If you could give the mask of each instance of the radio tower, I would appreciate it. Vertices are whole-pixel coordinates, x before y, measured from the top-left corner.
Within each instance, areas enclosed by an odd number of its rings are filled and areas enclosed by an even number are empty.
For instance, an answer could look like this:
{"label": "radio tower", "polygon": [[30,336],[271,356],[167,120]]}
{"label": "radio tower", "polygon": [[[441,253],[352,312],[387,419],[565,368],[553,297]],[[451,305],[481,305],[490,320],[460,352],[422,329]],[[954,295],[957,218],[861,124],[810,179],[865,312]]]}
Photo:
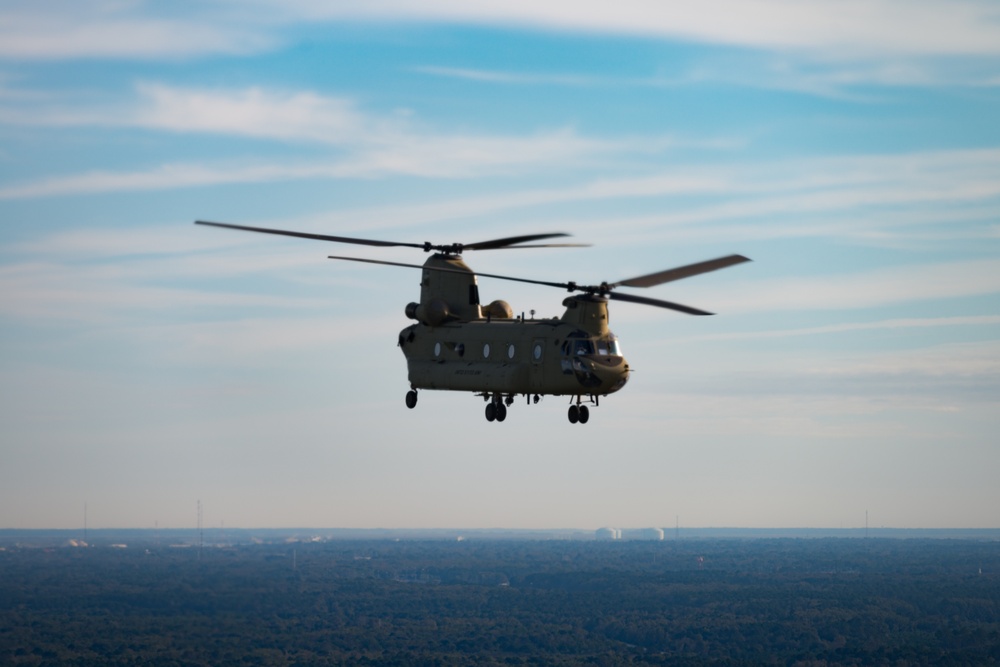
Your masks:
{"label": "radio tower", "polygon": [[201,559],[203,543],[203,535],[202,512],[202,504],[199,498],[197,502],[197,518],[198,540],[198,560]]}

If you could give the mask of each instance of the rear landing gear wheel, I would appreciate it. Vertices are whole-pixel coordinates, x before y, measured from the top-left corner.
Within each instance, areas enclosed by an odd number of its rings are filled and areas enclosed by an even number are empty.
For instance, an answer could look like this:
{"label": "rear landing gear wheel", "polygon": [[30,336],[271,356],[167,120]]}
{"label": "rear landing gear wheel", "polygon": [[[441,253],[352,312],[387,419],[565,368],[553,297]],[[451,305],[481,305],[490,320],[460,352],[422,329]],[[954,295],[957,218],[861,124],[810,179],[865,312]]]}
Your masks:
{"label": "rear landing gear wheel", "polygon": [[578,416],[580,424],[586,424],[589,420],[589,411],[588,406],[583,405],[579,406],[579,414]]}
{"label": "rear landing gear wheel", "polygon": [[407,392],[405,401],[408,408],[411,409],[415,408],[417,401],[417,391],[412,390]]}
{"label": "rear landing gear wheel", "polygon": [[580,421],[580,411],[578,406],[574,404],[569,407],[568,414],[568,418],[570,423],[574,424]]}
{"label": "rear landing gear wheel", "polygon": [[485,412],[485,416],[488,422],[492,422],[497,419],[497,411],[496,404],[491,402],[486,405]]}
{"label": "rear landing gear wheel", "polygon": [[496,406],[496,422],[503,422],[507,415],[507,407],[502,403],[498,403]]}

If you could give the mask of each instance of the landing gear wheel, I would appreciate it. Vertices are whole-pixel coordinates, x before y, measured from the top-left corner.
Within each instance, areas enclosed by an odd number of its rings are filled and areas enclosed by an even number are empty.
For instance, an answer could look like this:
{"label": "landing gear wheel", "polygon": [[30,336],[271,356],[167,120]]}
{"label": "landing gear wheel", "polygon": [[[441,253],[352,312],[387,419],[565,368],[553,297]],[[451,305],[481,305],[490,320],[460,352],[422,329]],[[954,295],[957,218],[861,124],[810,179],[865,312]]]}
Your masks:
{"label": "landing gear wheel", "polygon": [[491,402],[486,405],[485,412],[485,416],[487,421],[492,422],[497,419],[497,412],[496,405]]}
{"label": "landing gear wheel", "polygon": [[405,401],[408,408],[411,409],[415,408],[417,401],[417,391],[412,390],[407,392]]}
{"label": "landing gear wheel", "polygon": [[580,411],[578,406],[574,404],[569,407],[568,413],[568,417],[569,421],[573,424],[577,423],[580,419]]}
{"label": "landing gear wheel", "polygon": [[501,403],[496,404],[496,422],[503,422],[507,415],[507,407]]}
{"label": "landing gear wheel", "polygon": [[586,424],[589,420],[589,410],[587,406],[581,405],[578,410],[579,414],[578,416],[580,424]]}

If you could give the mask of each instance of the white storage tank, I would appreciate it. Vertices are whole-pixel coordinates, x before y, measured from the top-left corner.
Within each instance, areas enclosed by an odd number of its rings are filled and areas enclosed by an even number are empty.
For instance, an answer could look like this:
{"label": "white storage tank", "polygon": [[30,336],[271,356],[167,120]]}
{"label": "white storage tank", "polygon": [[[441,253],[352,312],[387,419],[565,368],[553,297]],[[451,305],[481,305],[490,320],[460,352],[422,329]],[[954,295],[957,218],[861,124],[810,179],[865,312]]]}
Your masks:
{"label": "white storage tank", "polygon": [[617,529],[608,527],[604,527],[597,530],[594,537],[598,540],[617,540],[621,538],[621,531]]}
{"label": "white storage tank", "polygon": [[629,536],[633,539],[637,540],[656,541],[660,541],[664,540],[665,534],[663,529],[657,528],[645,528],[633,531],[629,531]]}

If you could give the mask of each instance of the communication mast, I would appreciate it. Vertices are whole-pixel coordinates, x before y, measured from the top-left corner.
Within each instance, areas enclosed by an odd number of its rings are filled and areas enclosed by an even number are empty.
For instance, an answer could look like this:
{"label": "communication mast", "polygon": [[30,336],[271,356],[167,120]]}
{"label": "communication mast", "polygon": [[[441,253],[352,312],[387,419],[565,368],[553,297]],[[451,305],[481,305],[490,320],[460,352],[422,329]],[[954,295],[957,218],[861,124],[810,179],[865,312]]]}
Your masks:
{"label": "communication mast", "polygon": [[203,539],[202,506],[200,499],[197,502],[197,519],[198,541],[198,560],[200,560],[202,555]]}

